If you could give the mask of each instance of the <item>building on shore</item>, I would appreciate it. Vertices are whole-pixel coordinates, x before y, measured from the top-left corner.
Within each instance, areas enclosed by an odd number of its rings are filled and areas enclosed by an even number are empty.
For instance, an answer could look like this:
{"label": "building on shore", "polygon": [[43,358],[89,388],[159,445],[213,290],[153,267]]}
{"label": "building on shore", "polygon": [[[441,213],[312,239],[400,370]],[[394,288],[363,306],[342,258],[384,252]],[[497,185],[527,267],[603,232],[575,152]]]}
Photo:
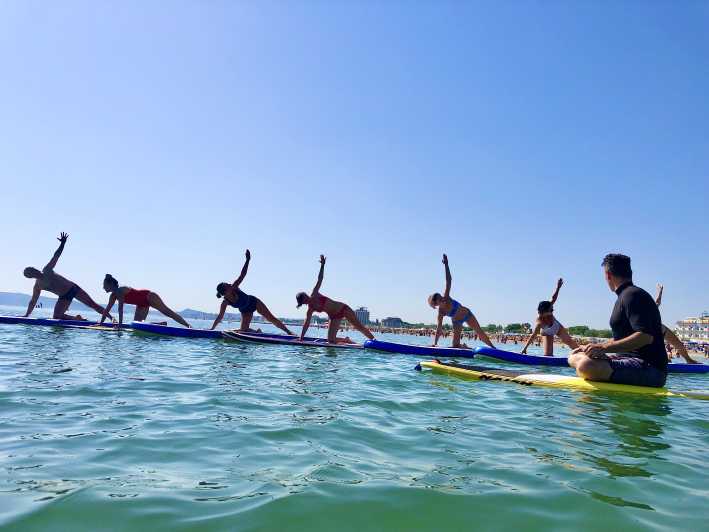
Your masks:
{"label": "building on shore", "polygon": [[709,344],[709,312],[704,312],[698,317],[688,318],[678,321],[675,330],[675,332],[680,339],[684,342],[692,342],[702,344]]}
{"label": "building on shore", "polygon": [[389,328],[400,328],[404,326],[404,323],[402,319],[398,317],[388,317],[381,320],[381,326]]}
{"label": "building on shore", "polygon": [[370,323],[370,315],[369,310],[365,307],[361,307],[356,310],[355,309],[355,314],[358,319],[362,324],[366,325]]}

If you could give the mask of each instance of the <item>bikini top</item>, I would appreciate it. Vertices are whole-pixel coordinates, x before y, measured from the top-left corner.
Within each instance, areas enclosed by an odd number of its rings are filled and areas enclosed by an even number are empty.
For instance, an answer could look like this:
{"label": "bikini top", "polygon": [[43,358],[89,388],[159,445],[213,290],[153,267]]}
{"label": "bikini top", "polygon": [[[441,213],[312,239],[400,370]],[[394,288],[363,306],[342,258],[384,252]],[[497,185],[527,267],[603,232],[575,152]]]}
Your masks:
{"label": "bikini top", "polygon": [[229,306],[233,307],[237,309],[244,304],[245,300],[249,299],[249,296],[237,287],[235,288],[236,294],[236,302],[234,303],[225,297],[225,300]]}
{"label": "bikini top", "polygon": [[449,317],[453,318],[457,313],[461,305],[460,303],[452,298],[450,298],[451,302],[451,309],[446,315]]}

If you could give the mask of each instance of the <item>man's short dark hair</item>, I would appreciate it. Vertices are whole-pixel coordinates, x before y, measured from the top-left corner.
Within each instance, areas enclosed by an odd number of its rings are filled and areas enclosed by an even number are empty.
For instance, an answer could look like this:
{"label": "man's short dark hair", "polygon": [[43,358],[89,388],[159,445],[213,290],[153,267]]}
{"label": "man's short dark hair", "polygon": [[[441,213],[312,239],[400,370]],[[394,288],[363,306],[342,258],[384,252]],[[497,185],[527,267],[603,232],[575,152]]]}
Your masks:
{"label": "man's short dark hair", "polygon": [[622,254],[609,254],[604,257],[602,264],[606,271],[615,277],[627,279],[632,279],[631,258]]}

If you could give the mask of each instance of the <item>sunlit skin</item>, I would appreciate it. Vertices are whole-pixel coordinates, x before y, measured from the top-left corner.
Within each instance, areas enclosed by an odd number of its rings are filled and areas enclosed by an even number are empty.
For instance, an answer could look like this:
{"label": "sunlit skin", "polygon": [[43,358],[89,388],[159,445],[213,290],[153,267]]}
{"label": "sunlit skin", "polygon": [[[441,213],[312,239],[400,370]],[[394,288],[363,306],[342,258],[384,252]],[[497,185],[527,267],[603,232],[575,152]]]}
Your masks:
{"label": "sunlit skin", "polygon": [[[213,331],[222,320],[229,304],[236,305],[239,297],[238,288],[245,278],[247,274],[251,256],[251,252],[247,249],[245,253],[245,262],[238,278],[230,285],[226,289],[223,294],[224,299],[221,304],[219,312],[211,328]],[[279,319],[275,317],[267,307],[260,299],[256,298],[256,311],[268,321],[289,335],[294,335]],[[254,313],[241,311],[241,322],[240,331],[253,332],[250,326]]]}
{"label": "sunlit skin", "polygon": [[63,251],[69,235],[63,231],[58,238],[60,244],[53,256],[41,271],[33,267],[26,267],[23,273],[26,278],[35,279],[33,291],[25,316],[26,318],[32,313],[43,290],[47,291],[59,296],[53,312],[53,319],[74,320],[83,320],[82,315],[71,315],[66,313],[72,301],[61,298],[76,286],[76,290],[73,299],[77,300],[100,314],[105,310],[97,303],[82,289],[75,283],[58,274],[54,270]]}
{"label": "sunlit skin", "polygon": [[[528,348],[543,328],[551,327],[555,323],[555,319],[552,307],[551,311],[539,312],[535,327],[532,333],[528,339],[521,353],[526,354]],[[568,333],[565,327],[561,326],[556,334],[566,345],[572,349],[577,349],[579,345]],[[543,340],[544,356],[553,356],[554,341],[554,337],[546,334],[542,335]],[[549,302],[553,306],[557,301],[560,289],[563,285],[563,279],[559,278],[556,288]]]}
{"label": "sunlit skin", "polygon": [[[662,324],[665,339],[688,364],[698,364],[700,363],[690,357],[684,344],[671,329]],[[657,286],[657,294],[655,300],[658,307],[661,305],[664,287],[663,285],[658,283]],[[671,361],[672,359],[671,355],[668,352],[668,360]]]}
{"label": "sunlit skin", "polygon": [[[447,255],[443,254],[442,262],[445,269],[445,289],[443,295],[436,293],[428,297],[428,302],[431,307],[438,310],[437,321],[437,327],[433,347],[437,346],[442,333],[443,324],[443,320],[451,311],[453,307],[453,301],[450,296],[450,292],[452,283],[452,278],[449,267]],[[470,326],[484,343],[493,348],[495,347],[491,340],[479,324],[476,318],[467,307],[461,305],[454,316],[450,316],[453,322],[453,332],[452,347],[459,348],[468,348],[468,346],[461,343],[461,337],[463,324]],[[464,323],[455,323],[465,317]]]}
{"label": "sunlit skin", "polygon": [[[142,306],[136,306],[134,316],[134,321],[144,321],[147,317],[151,307],[168,317],[188,328],[192,327],[181,316],[167,306],[158,294],[151,291],[148,295],[148,305]],[[123,313],[126,293],[133,288],[126,286],[119,286],[116,280],[111,278],[109,281],[108,276],[103,283],[103,287],[106,292],[110,294],[109,300],[106,309],[102,310],[102,314],[100,324],[103,323],[114,304],[118,301],[118,309],[119,319],[117,324],[119,328],[123,326]]]}
{"label": "sunlit skin", "polygon": [[[373,340],[374,336],[368,328],[360,322],[355,313],[348,304],[327,298],[327,302],[322,310],[330,317],[328,332],[328,342],[333,343],[353,343],[349,338],[338,338],[337,335],[341,324],[341,320],[346,319],[353,327],[359,331],[366,337]],[[314,312],[320,312],[320,310],[316,310],[316,303],[323,294],[319,293],[324,277],[324,270],[326,259],[324,255],[320,255],[320,268],[316,284],[309,295],[303,292],[297,294],[298,307],[305,303],[308,307],[300,338],[302,340],[304,339],[311,322],[312,316]]]}

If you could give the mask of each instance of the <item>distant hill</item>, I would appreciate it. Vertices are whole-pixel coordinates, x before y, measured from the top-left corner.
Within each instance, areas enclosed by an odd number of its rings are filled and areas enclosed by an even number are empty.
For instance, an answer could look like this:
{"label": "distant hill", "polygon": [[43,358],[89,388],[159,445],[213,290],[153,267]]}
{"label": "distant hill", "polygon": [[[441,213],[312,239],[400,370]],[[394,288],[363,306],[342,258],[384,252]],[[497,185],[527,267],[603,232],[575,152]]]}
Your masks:
{"label": "distant hill", "polygon": [[[214,320],[217,316],[217,314],[188,308],[178,312],[182,316],[187,319]],[[225,321],[240,321],[240,314],[230,313],[225,313],[224,318]]]}
{"label": "distant hill", "polygon": [[[31,295],[11,292],[0,292],[0,305],[23,307],[26,308],[30,301]],[[43,308],[53,308],[57,301],[56,297],[39,296],[38,305],[41,304]],[[90,311],[88,307],[75,300],[71,306],[72,309]],[[102,305],[106,303],[98,303]]]}
{"label": "distant hill", "polygon": [[[27,294],[10,292],[0,292],[0,305],[18,307],[25,309],[29,303],[31,296]],[[188,308],[178,312],[182,316],[187,319],[213,320],[216,318],[216,314]],[[43,308],[53,309],[57,301],[56,297],[41,296],[38,300],[38,305],[41,304]],[[76,300],[74,300],[70,307],[72,311],[87,312],[93,312],[92,310]],[[241,318],[240,313],[226,313],[223,321],[240,321]],[[252,322],[259,323],[264,321],[260,316],[255,315]],[[297,320],[283,320],[289,323],[302,323],[303,319]],[[126,305],[126,309],[132,313],[134,307],[131,305]],[[99,304],[104,306],[108,303],[99,301]],[[115,306],[111,313],[115,314],[116,308]]]}
{"label": "distant hill", "polygon": [[[0,305],[14,306],[26,308],[30,301],[31,296],[28,294],[9,292],[0,292]],[[36,303],[44,308],[54,309],[53,308],[57,301],[57,297],[44,296],[42,294]],[[89,308],[75,299],[74,299],[70,307],[72,311],[87,312],[93,312],[93,310]],[[98,305],[106,306],[108,302],[97,301]],[[130,307],[132,309],[133,307],[127,304],[126,308]]]}

